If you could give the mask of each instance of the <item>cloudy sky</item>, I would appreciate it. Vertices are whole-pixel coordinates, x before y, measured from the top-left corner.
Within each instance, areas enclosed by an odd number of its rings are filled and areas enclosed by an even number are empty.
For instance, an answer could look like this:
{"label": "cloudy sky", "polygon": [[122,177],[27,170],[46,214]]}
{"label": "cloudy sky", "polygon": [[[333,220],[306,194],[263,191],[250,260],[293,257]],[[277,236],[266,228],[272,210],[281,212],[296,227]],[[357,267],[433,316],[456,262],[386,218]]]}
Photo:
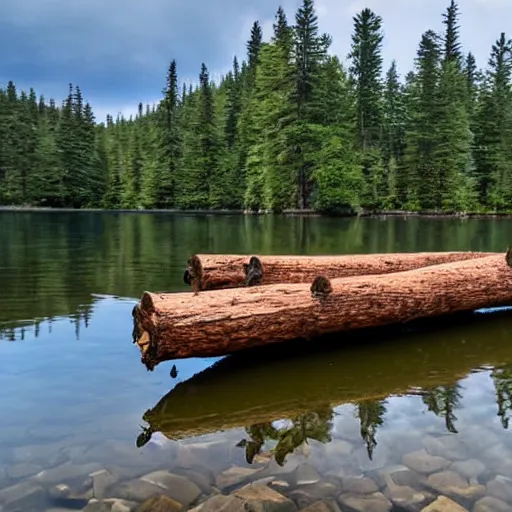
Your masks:
{"label": "cloudy sky", "polygon": [[[279,0],[66,0],[0,0],[0,43],[3,49],[0,70],[1,84],[13,79],[19,88],[35,87],[36,92],[60,101],[67,93],[67,83],[79,84],[100,121],[107,112],[128,114],[134,112],[139,101],[152,104],[159,98],[168,65],[172,57],[177,60],[180,80],[196,79],[202,62],[206,63],[213,78],[229,69],[233,56],[245,57],[245,45],[252,24],[257,18],[263,26],[265,39],[271,36],[273,18],[279,4]],[[442,30],[441,16],[450,0],[316,0],[316,7],[321,30],[333,35],[332,51],[344,60],[349,49],[353,15],[367,6],[383,17],[385,34],[384,53],[386,65],[395,57],[402,73],[411,68],[420,35],[427,29]],[[461,34],[465,49],[473,51],[480,66],[485,65],[491,46],[502,31],[506,31],[512,18],[512,0],[459,0],[462,27]],[[282,0],[282,5],[292,22],[299,0]]]}

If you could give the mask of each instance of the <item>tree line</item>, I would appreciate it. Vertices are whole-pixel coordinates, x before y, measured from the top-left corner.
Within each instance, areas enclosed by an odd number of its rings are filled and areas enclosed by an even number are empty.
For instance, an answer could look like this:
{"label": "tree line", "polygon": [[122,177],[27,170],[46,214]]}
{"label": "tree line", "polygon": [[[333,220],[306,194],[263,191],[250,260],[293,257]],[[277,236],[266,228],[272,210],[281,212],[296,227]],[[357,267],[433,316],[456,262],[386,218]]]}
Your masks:
{"label": "tree line", "polygon": [[367,7],[354,16],[351,46],[346,68],[338,57],[329,53],[332,37],[319,31],[313,0],[303,0],[292,25],[281,6],[277,11],[270,41],[265,43],[259,21],[253,23],[244,60],[233,59],[232,69],[217,83],[211,80],[205,63],[201,65],[198,85],[179,84],[176,60],[170,62],[162,98],[157,105],[139,105],[137,114],[129,118],[108,116],[105,123],[96,123],[91,105],[84,101],[80,88],[70,84],[68,96],[61,105],[37,96],[34,90],[18,92],[12,81],[0,93],[0,204],[82,208],[191,209],[234,209],[282,211],[289,209],[307,209],[335,213],[377,210],[504,212],[512,210],[512,42],[502,32],[492,46],[486,67],[479,68],[472,53],[462,51],[458,7],[453,0],[442,14],[443,31],[428,30],[421,35],[413,68],[401,77],[395,60],[386,71],[382,68],[383,19]]}

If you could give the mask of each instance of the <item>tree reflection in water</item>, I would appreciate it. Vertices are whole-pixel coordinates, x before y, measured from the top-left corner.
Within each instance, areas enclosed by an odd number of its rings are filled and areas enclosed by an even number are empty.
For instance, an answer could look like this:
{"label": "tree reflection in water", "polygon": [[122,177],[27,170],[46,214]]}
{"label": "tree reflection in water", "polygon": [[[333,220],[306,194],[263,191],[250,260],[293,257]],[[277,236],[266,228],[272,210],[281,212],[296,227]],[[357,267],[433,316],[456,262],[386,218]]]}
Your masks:
{"label": "tree reflection in water", "polygon": [[462,397],[461,388],[460,384],[457,383],[449,386],[438,386],[432,389],[421,392],[422,399],[429,411],[440,417],[444,417],[446,428],[450,433],[459,433],[455,427],[455,421],[457,420],[454,411],[460,407],[460,400]]}
{"label": "tree reflection in water", "polygon": [[281,466],[285,464],[287,456],[300,447],[307,451],[308,440],[312,439],[322,443],[327,443],[331,441],[332,420],[335,414],[330,407],[292,417],[288,425],[282,428],[276,428],[273,422],[260,423],[245,428],[250,439],[243,439],[236,445],[245,448],[246,461],[251,464],[256,455],[260,454],[263,447],[267,441],[274,441],[271,452],[276,462]]}
{"label": "tree reflection in water", "polygon": [[497,405],[498,407],[498,415],[500,418],[501,423],[504,429],[508,429],[512,407],[512,365],[506,365],[497,367],[492,371],[491,375],[495,388]]}
{"label": "tree reflection in water", "polygon": [[379,401],[371,400],[367,400],[356,403],[356,413],[360,423],[360,434],[366,445],[368,457],[372,460],[374,448],[377,446],[376,435],[378,428],[383,425],[386,411],[386,401],[384,400]]}

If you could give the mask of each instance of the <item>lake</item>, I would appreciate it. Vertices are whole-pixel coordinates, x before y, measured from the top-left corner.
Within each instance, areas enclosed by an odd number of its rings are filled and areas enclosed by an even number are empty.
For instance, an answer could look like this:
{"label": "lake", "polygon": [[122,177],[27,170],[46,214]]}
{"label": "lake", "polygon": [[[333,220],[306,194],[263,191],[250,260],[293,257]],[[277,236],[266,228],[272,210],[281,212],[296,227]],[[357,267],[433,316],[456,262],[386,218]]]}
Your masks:
{"label": "lake", "polygon": [[[512,220],[391,218],[337,219],[333,218],[129,213],[0,212],[0,511],[127,511],[132,510],[273,511],[348,512],[415,511],[512,511],[512,314],[480,314],[437,327],[383,334],[341,348],[339,340],[297,345],[292,357],[283,346],[237,357],[168,361],[148,373],[132,340],[131,310],[144,291],[189,291],[182,278],[188,256],[197,252],[264,254],[325,254],[457,250],[504,251],[512,240]],[[179,372],[175,380],[169,375],[173,363]]]}

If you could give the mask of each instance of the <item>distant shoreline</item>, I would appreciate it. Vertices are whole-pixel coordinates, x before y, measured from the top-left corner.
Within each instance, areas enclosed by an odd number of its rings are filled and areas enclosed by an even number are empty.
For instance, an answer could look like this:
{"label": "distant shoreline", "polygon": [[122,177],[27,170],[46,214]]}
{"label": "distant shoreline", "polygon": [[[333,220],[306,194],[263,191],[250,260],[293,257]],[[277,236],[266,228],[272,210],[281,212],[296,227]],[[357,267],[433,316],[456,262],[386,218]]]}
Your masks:
{"label": "distant shoreline", "polygon": [[[483,219],[512,218],[512,213],[501,212],[493,213],[463,212],[446,212],[390,210],[376,211],[365,210],[358,212],[334,213],[326,213],[313,210],[301,210],[289,209],[275,215],[282,216],[332,217],[351,218],[367,217],[374,218],[408,217],[450,219],[461,218],[459,219],[479,218]],[[269,211],[252,212],[240,209],[226,210],[191,210],[169,209],[86,209],[42,207],[14,206],[0,206],[0,213],[102,213],[119,214],[123,213],[140,214],[165,214],[198,216],[203,215],[219,216],[226,215],[274,215]]]}

